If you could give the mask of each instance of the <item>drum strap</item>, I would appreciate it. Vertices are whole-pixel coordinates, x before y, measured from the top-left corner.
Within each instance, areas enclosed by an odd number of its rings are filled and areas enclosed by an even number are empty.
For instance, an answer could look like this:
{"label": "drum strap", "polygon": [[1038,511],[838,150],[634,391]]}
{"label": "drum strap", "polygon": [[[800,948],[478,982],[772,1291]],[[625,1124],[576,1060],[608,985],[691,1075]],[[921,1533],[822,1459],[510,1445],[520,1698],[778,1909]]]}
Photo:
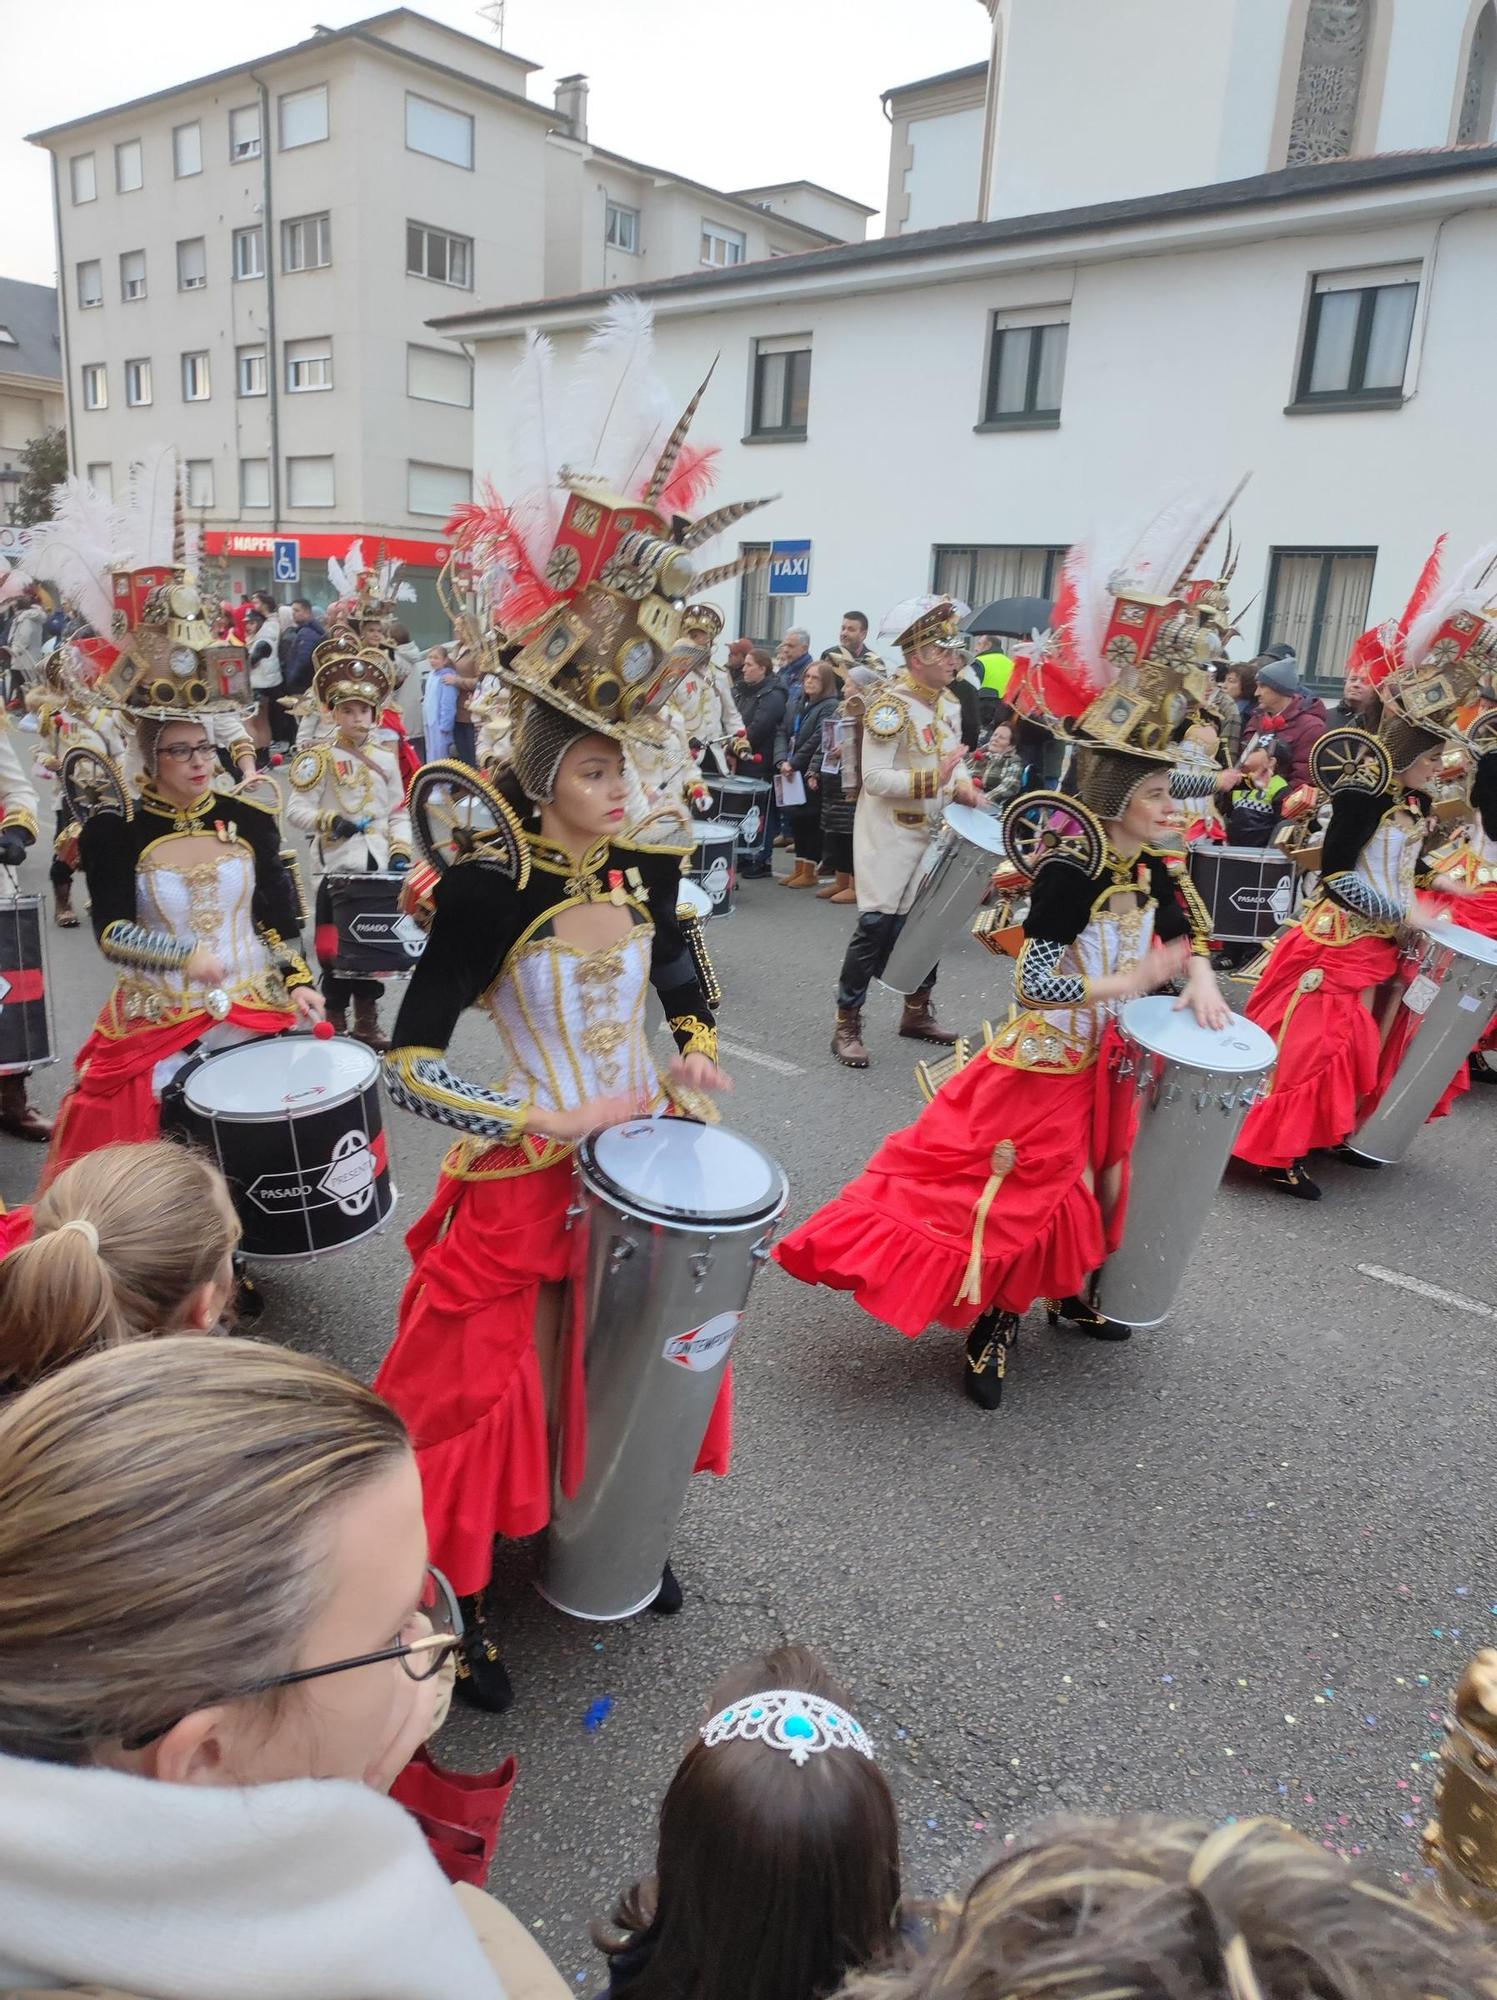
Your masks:
{"label": "drum strap", "polygon": [[1008,1173],[1012,1170],[1016,1160],[1016,1150],[1011,1140],[1004,1139],[994,1147],[991,1158],[991,1171],[975,1207],[969,1259],[956,1303],[980,1304],[983,1243],[988,1215]]}

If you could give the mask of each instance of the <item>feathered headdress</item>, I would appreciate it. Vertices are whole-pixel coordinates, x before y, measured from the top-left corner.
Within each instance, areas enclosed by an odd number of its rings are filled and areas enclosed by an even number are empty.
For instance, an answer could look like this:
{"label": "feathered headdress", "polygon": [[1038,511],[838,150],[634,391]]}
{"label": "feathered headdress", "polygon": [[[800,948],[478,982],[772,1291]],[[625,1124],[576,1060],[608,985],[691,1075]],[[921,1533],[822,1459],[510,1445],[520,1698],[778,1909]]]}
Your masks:
{"label": "feathered headdress", "polygon": [[1497,592],[1497,542],[1482,545],[1449,576],[1443,565],[1443,536],[1425,565],[1413,595],[1391,635],[1381,628],[1379,646],[1362,653],[1363,641],[1352,651],[1382,698],[1385,715],[1447,739],[1458,737],[1461,713],[1477,700],[1483,679],[1497,664],[1497,624],[1487,610]]}

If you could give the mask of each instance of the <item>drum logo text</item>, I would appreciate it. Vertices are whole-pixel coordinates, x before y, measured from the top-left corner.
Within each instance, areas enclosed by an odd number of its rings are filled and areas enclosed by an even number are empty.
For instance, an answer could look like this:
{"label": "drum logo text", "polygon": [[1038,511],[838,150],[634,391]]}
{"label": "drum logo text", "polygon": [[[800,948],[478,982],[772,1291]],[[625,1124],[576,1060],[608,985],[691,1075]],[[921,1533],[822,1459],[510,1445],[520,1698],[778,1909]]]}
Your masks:
{"label": "drum logo text", "polygon": [[704,1373],[716,1367],[727,1356],[743,1313],[736,1311],[717,1314],[701,1326],[667,1340],[663,1349],[663,1359],[693,1372]]}

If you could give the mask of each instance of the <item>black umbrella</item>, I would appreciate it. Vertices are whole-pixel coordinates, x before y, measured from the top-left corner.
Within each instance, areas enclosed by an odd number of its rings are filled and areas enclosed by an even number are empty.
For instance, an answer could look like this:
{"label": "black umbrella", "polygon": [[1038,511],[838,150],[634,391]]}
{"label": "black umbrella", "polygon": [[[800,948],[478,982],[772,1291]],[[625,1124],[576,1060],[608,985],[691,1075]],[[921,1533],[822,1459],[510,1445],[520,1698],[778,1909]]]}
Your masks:
{"label": "black umbrella", "polygon": [[1052,600],[1035,596],[1013,596],[994,601],[972,614],[966,621],[966,631],[976,634],[990,634],[1027,639],[1033,631],[1047,629],[1054,609]]}

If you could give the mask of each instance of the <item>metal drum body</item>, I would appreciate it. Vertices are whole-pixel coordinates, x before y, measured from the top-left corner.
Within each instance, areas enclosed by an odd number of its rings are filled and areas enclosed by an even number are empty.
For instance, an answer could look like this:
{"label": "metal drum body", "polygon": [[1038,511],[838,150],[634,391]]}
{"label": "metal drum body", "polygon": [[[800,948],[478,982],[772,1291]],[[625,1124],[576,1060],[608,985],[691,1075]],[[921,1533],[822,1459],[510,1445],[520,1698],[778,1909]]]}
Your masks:
{"label": "metal drum body", "polygon": [[713,801],[706,811],[706,817],[733,824],[736,829],[739,854],[746,853],[754,848],[762,834],[772,788],[768,781],[746,777],[707,774],[702,780]]}
{"label": "metal drum body", "polygon": [[737,879],[736,865],[737,831],[736,823],[725,820],[693,820],[690,825],[693,847],[686,875],[710,897],[713,915],[721,917],[732,915]]}
{"label": "metal drum body", "polygon": [[1213,939],[1226,943],[1255,943],[1267,941],[1290,916],[1295,898],[1296,872],[1292,858],[1276,847],[1235,847],[1200,841],[1190,847],[1188,867],[1193,884],[1211,914]]}
{"label": "metal drum body", "polygon": [[943,824],[934,837],[922,866],[923,873],[899,937],[880,979],[884,985],[904,995],[916,991],[944,953],[965,934],[988,892],[994,870],[1005,854],[1001,822],[995,816],[974,807],[952,804],[945,806]]}
{"label": "metal drum body", "polygon": [[1377,1105],[1347,1143],[1350,1150],[1367,1159],[1386,1164],[1401,1162],[1445,1091],[1482,1036],[1497,1004],[1497,942],[1443,918],[1430,926],[1417,960],[1417,976],[1403,991],[1399,1003],[1420,1017],[1395,1074]]}
{"label": "metal drum body", "polygon": [[349,1039],[298,1035],[258,1039],[208,1056],[184,1073],[162,1120],[210,1152],[228,1181],[243,1228],[242,1251],[250,1259],[287,1262],[315,1258],[349,1246],[384,1228],[396,1203],[382,1121],[378,1060],[369,1049]]}
{"label": "metal drum body", "polygon": [[586,1473],[575,1497],[555,1492],[542,1592],[571,1616],[595,1620],[623,1619],[643,1609],[655,1595],[754,1276],[766,1257],[788,1195],[784,1170],[756,1146],[729,1131],[677,1118],[647,1118],[608,1128],[584,1141],[577,1154],[581,1187],[571,1295],[575,1339],[581,1339],[586,1401]]}
{"label": "metal drum body", "polygon": [[1131,1156],[1131,1182],[1123,1241],[1101,1269],[1096,1303],[1105,1316],[1141,1329],[1158,1325],[1166,1318],[1198,1241],[1246,1114],[1265,1092],[1278,1053],[1270,1035],[1235,1013],[1225,1030],[1204,1029],[1168,995],[1135,998],[1123,1008],[1118,1025],[1127,1045],[1121,1074],[1132,1076],[1139,1100],[1137,1133]]}
{"label": "metal drum body", "polygon": [[0,1076],[23,1072],[55,1062],[50,995],[47,980],[46,927],[43,898],[33,895],[23,895],[0,901]]}
{"label": "metal drum body", "polygon": [[366,871],[328,874],[326,882],[333,921],[339,937],[334,971],[347,977],[384,978],[408,974],[425,949],[426,934],[414,917],[403,912],[400,899],[406,878],[403,873]]}

